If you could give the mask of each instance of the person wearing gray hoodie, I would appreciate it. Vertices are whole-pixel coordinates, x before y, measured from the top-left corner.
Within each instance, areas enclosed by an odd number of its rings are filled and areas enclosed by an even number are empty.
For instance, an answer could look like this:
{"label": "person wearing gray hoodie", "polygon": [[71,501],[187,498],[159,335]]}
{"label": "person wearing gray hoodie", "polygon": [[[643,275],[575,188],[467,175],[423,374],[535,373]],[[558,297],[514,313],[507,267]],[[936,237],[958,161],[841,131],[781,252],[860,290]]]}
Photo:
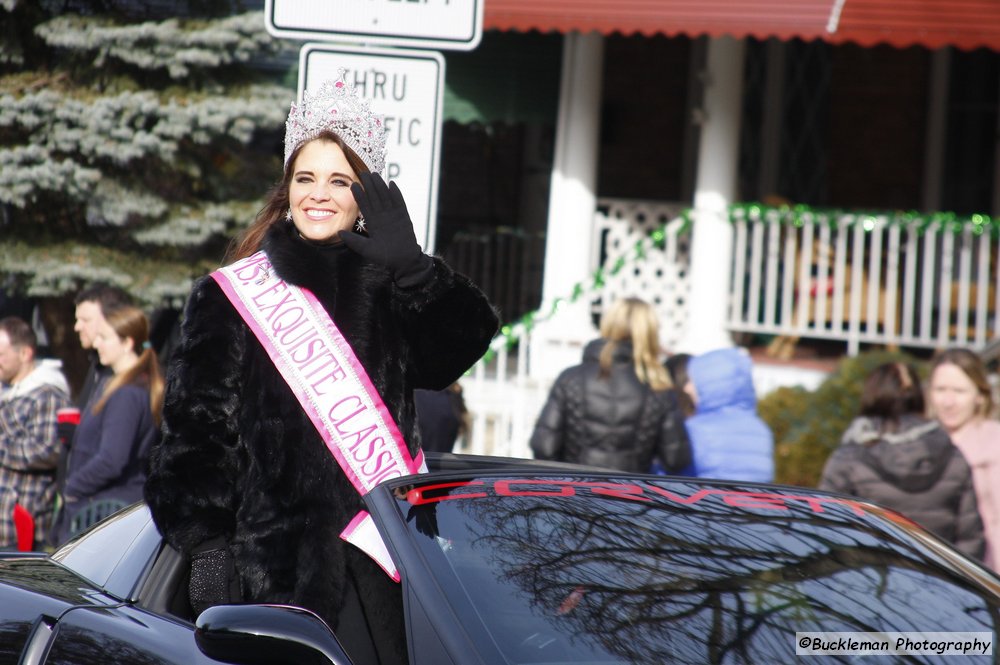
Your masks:
{"label": "person wearing gray hoodie", "polygon": [[0,550],[16,546],[16,534],[13,521],[14,506],[19,504],[33,516],[35,525],[34,546],[42,545],[52,521],[56,495],[55,474],[59,451],[57,432],[57,412],[69,405],[69,390],[58,359],[36,359],[37,340],[34,332],[26,322],[16,317],[0,318]]}
{"label": "person wearing gray hoodie", "polygon": [[853,495],[892,509],[952,544],[956,549],[977,560],[982,558],[985,545],[982,523],[978,511],[970,468],[962,454],[937,422],[924,417],[924,399],[916,369],[907,363],[894,362],[880,365],[866,378],[858,417],[853,420],[844,434],[840,445],[826,462],[819,485],[820,489]]}

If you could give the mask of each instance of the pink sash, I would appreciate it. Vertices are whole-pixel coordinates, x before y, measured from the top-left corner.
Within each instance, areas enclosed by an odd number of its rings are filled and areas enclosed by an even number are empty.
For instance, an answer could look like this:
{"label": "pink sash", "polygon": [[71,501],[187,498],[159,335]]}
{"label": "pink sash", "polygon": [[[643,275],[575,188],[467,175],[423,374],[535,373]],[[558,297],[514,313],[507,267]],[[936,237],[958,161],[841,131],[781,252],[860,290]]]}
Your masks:
{"label": "pink sash", "polygon": [[[346,340],[313,294],[308,290],[286,283],[273,273],[267,256],[259,252],[211,274],[262,345],[355,489],[363,496],[380,482],[391,478],[426,472],[422,451],[414,459],[383,401]],[[399,573],[368,512],[362,509],[341,534],[341,538],[360,548],[375,560],[394,580],[399,581]]]}

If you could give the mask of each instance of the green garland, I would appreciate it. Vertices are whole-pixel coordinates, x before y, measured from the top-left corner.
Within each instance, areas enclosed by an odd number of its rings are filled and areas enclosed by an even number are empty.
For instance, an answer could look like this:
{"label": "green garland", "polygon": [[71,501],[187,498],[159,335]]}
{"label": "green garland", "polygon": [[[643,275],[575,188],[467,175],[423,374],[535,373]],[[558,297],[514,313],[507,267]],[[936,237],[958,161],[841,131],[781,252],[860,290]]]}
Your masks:
{"label": "green garland", "polygon": [[[972,226],[972,233],[978,237],[987,232],[992,238],[1000,237],[1000,219],[995,220],[984,214],[960,216],[952,212],[939,212],[924,214],[913,211],[860,211],[815,208],[805,205],[792,205],[772,206],[757,202],[731,204],[728,209],[730,223],[764,218],[770,213],[777,213],[783,222],[799,227],[809,224],[825,223],[832,229],[862,225],[866,233],[874,230],[880,219],[907,230],[914,229],[921,235],[934,228],[957,234]],[[555,298],[547,312],[540,308],[524,315],[516,321],[503,325],[480,362],[487,363],[493,360],[501,349],[510,349],[537,324],[548,319],[565,306],[602,289],[608,275],[615,276],[630,263],[644,260],[649,249],[664,249],[666,238],[666,223],[635,243],[631,251],[619,256],[609,268],[599,267],[587,282],[576,282],[567,298]],[[693,208],[686,208],[678,215],[684,222],[677,231],[678,236],[689,233],[693,223]]]}
{"label": "green garland", "polygon": [[[510,349],[538,323],[547,320],[568,304],[575,303],[583,297],[599,290],[605,285],[607,277],[616,275],[633,261],[644,260],[650,248],[663,250],[666,242],[666,223],[637,241],[630,251],[618,257],[609,268],[602,266],[598,268],[587,282],[577,282],[567,297],[555,298],[547,312],[540,308],[524,315],[516,321],[502,326],[498,334],[491,343],[490,348],[480,362],[488,363],[494,359],[500,349]],[[691,222],[688,209],[681,214],[685,221],[678,230],[677,235],[685,234],[690,230]]]}
{"label": "green garland", "polygon": [[815,208],[805,205],[770,206],[756,202],[732,204],[729,208],[730,222],[762,218],[775,211],[782,219],[797,227],[801,227],[808,223],[815,224],[825,223],[832,228],[843,226],[851,227],[860,223],[866,232],[873,231],[880,218],[887,224],[914,230],[921,236],[934,227],[954,233],[962,233],[970,224],[974,235],[979,236],[987,232],[993,237],[1000,237],[1000,219],[995,220],[984,214],[961,216],[953,212],[937,212],[925,214],[914,211],[864,211],[827,208]]}

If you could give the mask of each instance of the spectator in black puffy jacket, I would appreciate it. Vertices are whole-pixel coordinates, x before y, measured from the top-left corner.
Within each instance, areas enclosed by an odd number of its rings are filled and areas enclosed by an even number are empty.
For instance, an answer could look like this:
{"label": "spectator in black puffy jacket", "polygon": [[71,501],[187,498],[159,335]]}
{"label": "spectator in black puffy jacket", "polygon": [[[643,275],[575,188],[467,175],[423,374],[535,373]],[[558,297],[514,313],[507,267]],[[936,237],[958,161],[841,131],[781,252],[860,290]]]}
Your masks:
{"label": "spectator in black puffy jacket", "polygon": [[656,314],[652,307],[640,299],[629,298],[616,302],[602,317],[599,339],[590,342],[585,349],[582,364],[566,369],[556,380],[536,424],[530,444],[536,458],[576,463],[631,472],[648,472],[655,454],[669,474],[681,469],[690,462],[691,452],[677,395],[661,362]]}
{"label": "spectator in black puffy jacket", "polygon": [[842,438],[841,444],[826,462],[819,488],[854,495],[895,510],[953,544],[957,549],[974,558],[982,559],[985,542],[969,465],[937,421],[924,418],[924,398],[916,370],[909,364],[894,362],[878,366],[866,379],[862,394],[859,416],[853,420]]}

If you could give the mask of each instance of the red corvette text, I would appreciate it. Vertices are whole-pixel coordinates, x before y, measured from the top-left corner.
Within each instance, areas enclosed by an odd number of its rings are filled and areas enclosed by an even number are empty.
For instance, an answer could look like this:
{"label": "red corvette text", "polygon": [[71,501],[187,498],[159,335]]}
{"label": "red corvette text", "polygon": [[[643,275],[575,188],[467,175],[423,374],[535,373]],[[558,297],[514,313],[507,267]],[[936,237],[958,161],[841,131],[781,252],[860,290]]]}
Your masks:
{"label": "red corvette text", "polygon": [[767,510],[786,511],[793,507],[805,506],[815,513],[825,513],[825,507],[833,505],[846,507],[859,516],[867,514],[862,502],[833,496],[745,491],[716,488],[704,488],[687,495],[673,492],[653,483],[636,482],[632,483],[547,479],[481,479],[477,480],[422,485],[407,492],[406,499],[411,505],[421,505],[447,501],[493,497],[567,497],[596,496],[643,502],[657,501],[691,506],[707,501],[720,501],[730,506],[754,510]]}

